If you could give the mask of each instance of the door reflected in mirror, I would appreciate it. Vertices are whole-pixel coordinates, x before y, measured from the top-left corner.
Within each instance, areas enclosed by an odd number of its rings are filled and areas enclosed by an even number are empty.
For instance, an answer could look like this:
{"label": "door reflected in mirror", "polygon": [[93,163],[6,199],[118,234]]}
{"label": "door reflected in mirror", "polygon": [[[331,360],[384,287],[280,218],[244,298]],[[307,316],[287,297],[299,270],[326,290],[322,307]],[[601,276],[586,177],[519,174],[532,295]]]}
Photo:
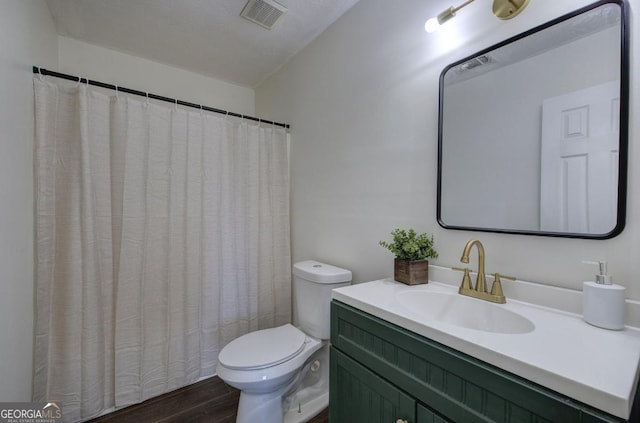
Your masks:
{"label": "door reflected in mirror", "polygon": [[586,238],[610,238],[623,230],[625,216],[628,104],[628,44],[626,4],[620,1],[601,1],[448,66],[441,74],[440,89],[438,196],[438,221],[445,228]]}

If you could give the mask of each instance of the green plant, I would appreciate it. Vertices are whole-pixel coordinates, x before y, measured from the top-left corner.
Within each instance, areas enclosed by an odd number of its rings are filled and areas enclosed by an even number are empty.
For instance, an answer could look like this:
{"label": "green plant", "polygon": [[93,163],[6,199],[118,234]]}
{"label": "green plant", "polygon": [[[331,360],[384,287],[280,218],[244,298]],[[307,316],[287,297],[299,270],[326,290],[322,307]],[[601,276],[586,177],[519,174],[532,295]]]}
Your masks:
{"label": "green plant", "polygon": [[390,251],[399,259],[412,261],[421,260],[438,257],[438,253],[433,247],[434,241],[433,236],[428,236],[427,233],[418,235],[414,229],[405,230],[395,229],[391,232],[394,241],[390,243],[381,240],[378,244]]}

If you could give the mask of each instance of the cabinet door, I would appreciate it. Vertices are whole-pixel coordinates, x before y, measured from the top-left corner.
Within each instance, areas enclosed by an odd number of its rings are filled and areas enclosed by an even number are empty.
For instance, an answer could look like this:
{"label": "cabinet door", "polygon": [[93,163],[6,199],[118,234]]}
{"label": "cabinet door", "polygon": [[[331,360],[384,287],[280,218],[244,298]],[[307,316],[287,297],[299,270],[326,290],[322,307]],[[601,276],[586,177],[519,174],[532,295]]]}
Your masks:
{"label": "cabinet door", "polygon": [[359,364],[331,346],[330,365],[331,369],[330,378],[330,406],[329,410],[331,423],[395,423],[399,420],[409,423],[415,423],[415,400],[365,367]]}

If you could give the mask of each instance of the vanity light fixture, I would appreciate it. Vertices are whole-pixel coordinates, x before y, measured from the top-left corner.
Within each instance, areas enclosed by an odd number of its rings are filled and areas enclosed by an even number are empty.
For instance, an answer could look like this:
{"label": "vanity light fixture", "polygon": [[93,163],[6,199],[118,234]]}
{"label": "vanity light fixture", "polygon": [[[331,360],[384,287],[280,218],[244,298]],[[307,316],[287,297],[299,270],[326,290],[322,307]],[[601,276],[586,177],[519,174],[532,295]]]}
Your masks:
{"label": "vanity light fixture", "polygon": [[[521,12],[528,4],[530,0],[494,0],[492,8],[493,14],[500,19],[504,20],[513,18]],[[457,11],[465,7],[475,0],[468,0],[456,7],[449,7],[435,17],[430,18],[425,24],[425,31],[430,33],[435,31],[440,26],[455,16]]]}
{"label": "vanity light fixture", "polygon": [[425,24],[425,31],[430,33],[435,31],[443,24],[455,16],[456,12],[469,4],[475,0],[468,0],[460,5],[456,7],[450,7],[439,14],[435,17],[430,18]]}

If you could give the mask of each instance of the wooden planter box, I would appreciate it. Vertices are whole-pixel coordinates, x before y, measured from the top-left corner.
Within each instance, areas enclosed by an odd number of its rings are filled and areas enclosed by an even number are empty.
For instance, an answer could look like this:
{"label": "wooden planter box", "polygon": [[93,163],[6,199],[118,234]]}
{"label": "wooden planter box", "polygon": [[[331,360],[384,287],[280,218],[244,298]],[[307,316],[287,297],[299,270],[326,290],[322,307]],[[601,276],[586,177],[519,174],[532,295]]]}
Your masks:
{"label": "wooden planter box", "polygon": [[424,284],[428,283],[428,267],[429,263],[428,260],[410,261],[396,258],[394,262],[394,278],[396,281],[404,283],[408,285]]}

